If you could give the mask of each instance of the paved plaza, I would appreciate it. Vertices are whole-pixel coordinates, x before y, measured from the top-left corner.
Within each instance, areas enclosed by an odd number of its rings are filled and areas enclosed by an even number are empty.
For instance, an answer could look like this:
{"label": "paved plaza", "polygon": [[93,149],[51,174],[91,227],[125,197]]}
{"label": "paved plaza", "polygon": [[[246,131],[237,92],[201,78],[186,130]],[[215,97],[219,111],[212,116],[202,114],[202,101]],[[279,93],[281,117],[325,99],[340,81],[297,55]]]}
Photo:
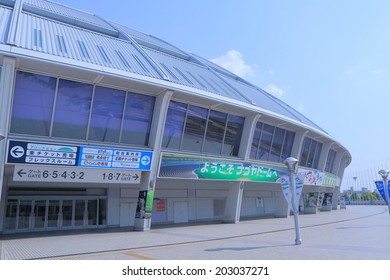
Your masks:
{"label": "paved plaza", "polygon": [[247,259],[278,260],[332,260],[336,259],[345,260],[390,260],[390,217],[386,206],[366,205],[368,206],[347,206],[346,210],[334,210],[330,212],[320,212],[316,214],[303,214],[299,216],[302,245],[295,245],[295,236],[294,217],[285,218],[248,220],[235,224],[204,224],[158,227],[152,227],[151,231],[141,232],[118,230],[104,230],[40,233],[5,235],[1,237],[0,254],[2,260],[32,260],[36,259],[85,260],[211,260],[243,260]]}

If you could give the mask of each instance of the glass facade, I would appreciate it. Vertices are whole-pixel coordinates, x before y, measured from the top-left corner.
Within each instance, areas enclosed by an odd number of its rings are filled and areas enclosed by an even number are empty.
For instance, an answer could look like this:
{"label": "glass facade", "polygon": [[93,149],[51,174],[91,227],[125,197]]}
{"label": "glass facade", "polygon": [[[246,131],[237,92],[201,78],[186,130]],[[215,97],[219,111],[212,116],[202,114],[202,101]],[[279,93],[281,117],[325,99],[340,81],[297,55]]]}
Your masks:
{"label": "glass facade", "polygon": [[57,80],[53,78],[41,75],[33,74],[22,72],[16,72],[15,90],[11,125],[10,133],[16,133],[45,136],[49,136],[50,132],[52,113]]}
{"label": "glass facade", "polygon": [[250,157],[252,159],[265,161],[278,162],[282,162],[291,155],[292,148],[295,135],[295,133],[290,131],[273,126],[262,122],[258,122],[256,126],[252,142]]}
{"label": "glass facade", "polygon": [[245,119],[242,117],[204,108],[198,106],[190,105],[174,101],[170,101],[166,121],[162,146],[163,148],[212,154],[219,154],[229,156],[237,156],[243,127]]}
{"label": "glass facade", "polygon": [[305,137],[302,148],[301,156],[299,165],[311,168],[317,169],[322,148],[322,143],[307,137]]}
{"label": "glass facade", "polygon": [[104,142],[123,143],[144,146],[148,145],[155,100],[153,96],[145,95],[108,88],[35,74],[18,71],[16,75],[15,88],[10,133],[24,134]]}

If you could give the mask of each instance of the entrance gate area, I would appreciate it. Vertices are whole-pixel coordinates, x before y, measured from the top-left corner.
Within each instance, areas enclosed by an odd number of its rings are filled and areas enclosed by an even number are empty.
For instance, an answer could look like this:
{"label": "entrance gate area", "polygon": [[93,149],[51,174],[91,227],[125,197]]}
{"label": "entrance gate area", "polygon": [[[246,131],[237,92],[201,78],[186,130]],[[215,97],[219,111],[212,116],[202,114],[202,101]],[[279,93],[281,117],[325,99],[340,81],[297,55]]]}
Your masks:
{"label": "entrance gate area", "polygon": [[35,198],[27,197],[20,197],[16,198],[8,197],[4,227],[4,232],[16,232],[39,231],[89,228],[106,227],[106,198],[98,197],[91,198],[81,197],[39,197]]}

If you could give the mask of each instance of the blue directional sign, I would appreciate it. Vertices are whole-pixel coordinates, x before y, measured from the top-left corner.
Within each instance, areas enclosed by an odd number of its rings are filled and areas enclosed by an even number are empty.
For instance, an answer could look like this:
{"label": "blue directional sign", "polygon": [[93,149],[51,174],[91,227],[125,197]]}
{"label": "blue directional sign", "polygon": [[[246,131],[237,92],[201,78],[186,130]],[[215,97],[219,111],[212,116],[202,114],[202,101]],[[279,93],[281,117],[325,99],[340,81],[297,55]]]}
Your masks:
{"label": "blue directional sign", "polygon": [[151,167],[151,163],[153,154],[151,151],[147,151],[120,149],[108,148],[106,147],[74,146],[16,141],[9,141],[9,146],[8,150],[7,163],[22,164],[53,165],[75,166],[93,168],[117,169],[149,171]]}
{"label": "blue directional sign", "polygon": [[29,142],[15,141],[9,141],[9,146],[8,151],[7,162],[10,163],[36,164],[53,165],[76,166],[78,151],[78,147],[74,146],[62,145],[56,145],[50,144]]}
{"label": "blue directional sign", "polygon": [[127,169],[138,170],[150,170],[151,163],[152,157],[152,152],[146,151],[132,150],[120,149],[116,149],[101,147],[94,147],[84,146],[80,148],[80,153],[79,157],[78,166],[82,167],[103,168]]}
{"label": "blue directional sign", "polygon": [[[382,181],[375,181],[375,186],[376,184],[377,189],[381,196],[387,204],[386,194],[385,196],[384,182]],[[390,191],[389,193],[390,187],[390,180],[388,183],[388,190],[387,190],[390,196]]]}

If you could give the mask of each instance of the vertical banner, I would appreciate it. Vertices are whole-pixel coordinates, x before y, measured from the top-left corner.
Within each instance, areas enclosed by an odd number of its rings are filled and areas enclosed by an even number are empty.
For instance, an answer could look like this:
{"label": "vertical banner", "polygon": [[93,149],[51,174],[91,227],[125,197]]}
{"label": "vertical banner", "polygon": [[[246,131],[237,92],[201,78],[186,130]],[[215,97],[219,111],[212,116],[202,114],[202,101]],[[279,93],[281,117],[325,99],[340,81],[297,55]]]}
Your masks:
{"label": "vertical banner", "polygon": [[[376,184],[377,189],[381,196],[387,204],[386,194],[385,196],[384,182],[382,180],[380,181],[375,181],[375,186]],[[387,190],[389,194],[390,197],[390,180],[388,183],[388,190]]]}
{"label": "vertical banner", "polygon": [[154,195],[154,191],[149,191],[143,190],[145,191],[140,191],[139,194],[136,212],[136,218],[145,219],[150,219],[151,217],[153,207]]}
{"label": "vertical banner", "polygon": [[303,188],[304,181],[306,177],[306,173],[300,173],[296,175],[296,185],[295,202],[297,207],[299,207],[299,202],[300,198]]}
{"label": "vertical banner", "polygon": [[145,217],[146,211],[145,206],[146,208],[146,200],[148,191],[140,191],[139,193],[137,206],[136,213],[136,218],[144,219]]}
{"label": "vertical banner", "polygon": [[154,197],[154,192],[155,191],[151,190],[149,191],[148,191],[146,200],[145,211],[145,218],[151,218],[151,214],[153,209]]}
{"label": "vertical banner", "polygon": [[293,208],[291,204],[291,196],[292,198],[290,187],[290,180],[288,175],[283,175],[285,176],[281,176],[281,183],[282,191],[290,209],[293,211]]}

